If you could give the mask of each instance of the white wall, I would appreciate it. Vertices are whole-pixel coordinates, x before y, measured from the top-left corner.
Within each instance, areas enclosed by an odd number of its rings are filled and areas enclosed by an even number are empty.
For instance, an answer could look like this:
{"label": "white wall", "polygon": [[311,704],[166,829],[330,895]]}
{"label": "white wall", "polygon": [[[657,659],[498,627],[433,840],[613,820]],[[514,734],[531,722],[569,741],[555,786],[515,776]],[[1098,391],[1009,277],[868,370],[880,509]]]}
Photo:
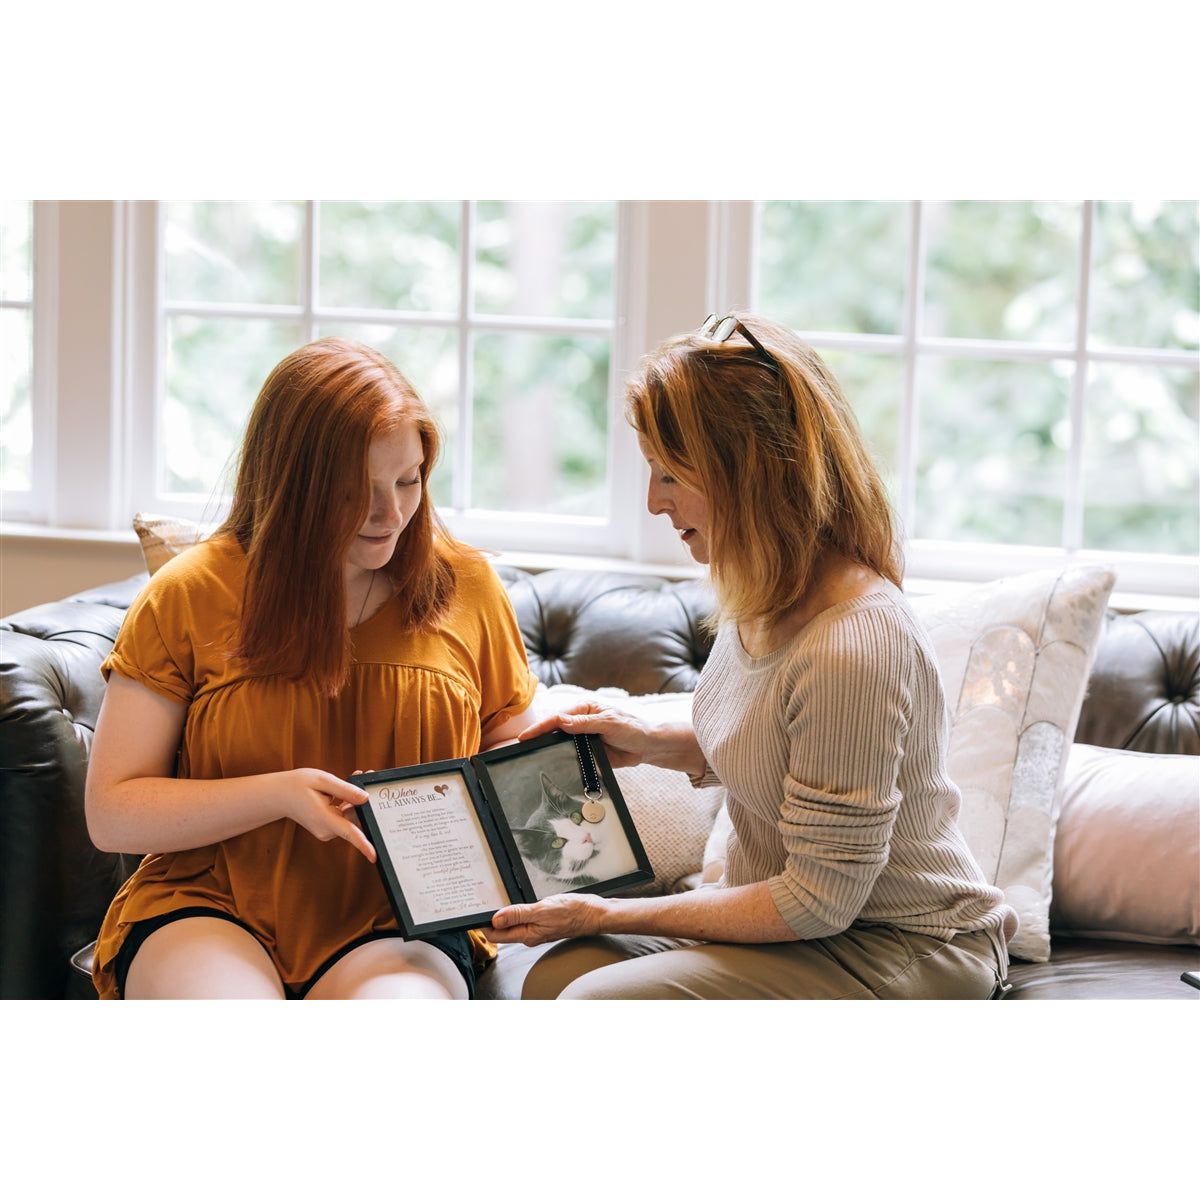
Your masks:
{"label": "white wall", "polygon": [[73,593],[124,579],[144,569],[140,548],[135,539],[126,543],[48,538],[0,537],[0,616],[5,616],[35,605],[60,599]]}

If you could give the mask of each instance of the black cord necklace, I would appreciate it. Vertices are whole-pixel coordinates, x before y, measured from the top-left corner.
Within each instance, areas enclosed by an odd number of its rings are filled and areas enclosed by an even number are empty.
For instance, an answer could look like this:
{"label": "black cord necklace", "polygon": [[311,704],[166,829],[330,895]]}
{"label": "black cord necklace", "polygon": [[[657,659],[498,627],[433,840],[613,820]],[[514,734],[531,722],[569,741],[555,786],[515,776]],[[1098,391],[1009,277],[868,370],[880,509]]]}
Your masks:
{"label": "black cord necklace", "polygon": [[587,735],[577,735],[573,739],[577,757],[579,763],[585,799],[580,810],[583,819],[592,824],[600,822],[604,817],[606,811],[602,803],[603,792],[599,773]]}

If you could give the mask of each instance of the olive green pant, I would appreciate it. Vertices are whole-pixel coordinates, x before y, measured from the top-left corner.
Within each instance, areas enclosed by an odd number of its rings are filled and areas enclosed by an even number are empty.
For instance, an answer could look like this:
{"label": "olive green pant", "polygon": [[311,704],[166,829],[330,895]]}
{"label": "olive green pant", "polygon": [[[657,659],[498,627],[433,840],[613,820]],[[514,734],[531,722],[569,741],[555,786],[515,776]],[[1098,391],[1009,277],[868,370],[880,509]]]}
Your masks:
{"label": "olive green pant", "polygon": [[950,941],[884,926],[853,927],[829,938],[787,943],[749,944],[702,943],[648,935],[608,935],[567,941],[550,948],[530,970],[523,988],[524,999],[997,999],[1006,991],[1007,955],[1001,937],[984,931],[958,934]]}

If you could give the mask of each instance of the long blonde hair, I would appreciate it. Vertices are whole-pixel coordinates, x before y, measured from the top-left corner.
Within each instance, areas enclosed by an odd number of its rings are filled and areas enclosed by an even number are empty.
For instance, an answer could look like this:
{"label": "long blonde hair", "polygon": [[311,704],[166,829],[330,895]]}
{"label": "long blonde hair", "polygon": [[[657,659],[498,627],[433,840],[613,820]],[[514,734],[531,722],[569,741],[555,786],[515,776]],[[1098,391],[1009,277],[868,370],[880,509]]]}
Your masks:
{"label": "long blonde hair", "polygon": [[769,359],[738,333],[718,344],[694,332],[669,339],[644,360],[639,374],[626,385],[626,417],[664,469],[703,496],[709,509],[709,563],[721,613],[736,620],[764,618],[771,624],[802,599],[813,584],[821,552],[830,548],[901,586],[903,569],[895,522],[886,491],[836,379],[817,353],[785,327],[755,315],[733,314],[757,338]]}

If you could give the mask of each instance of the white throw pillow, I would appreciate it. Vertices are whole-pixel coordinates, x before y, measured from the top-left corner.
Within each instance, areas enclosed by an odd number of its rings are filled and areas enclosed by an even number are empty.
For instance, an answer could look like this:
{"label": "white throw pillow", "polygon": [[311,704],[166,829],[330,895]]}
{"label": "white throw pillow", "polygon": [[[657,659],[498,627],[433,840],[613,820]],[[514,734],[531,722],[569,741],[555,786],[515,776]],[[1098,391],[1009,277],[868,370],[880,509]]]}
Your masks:
{"label": "white throw pillow", "polygon": [[1053,901],[1050,916],[1056,934],[1164,944],[1200,945],[1200,759],[1196,756],[1147,754],[1077,744],[1071,747],[1062,790],[1062,805],[1055,836]]}
{"label": "white throw pillow", "polygon": [[[726,797],[724,787],[694,789],[685,774],[644,764],[634,767],[617,768],[614,772],[655,874],[655,882],[624,894],[658,894],[670,891],[678,880],[702,870],[705,846],[717,812]],[[547,688],[539,687],[538,707],[566,708],[592,699],[626,711],[653,725],[691,720],[692,693],[669,693],[634,696],[614,687],[591,691],[563,683]]]}
{"label": "white throw pillow", "polygon": [[934,646],[950,712],[949,773],[963,793],[958,825],[984,873],[1017,911],[1021,927],[1009,947],[1012,956],[1038,962],[1049,959],[1049,916],[1055,828],[1063,770],[1073,738],[1115,575],[1102,565],[1025,573],[945,596],[931,595],[908,598]]}

